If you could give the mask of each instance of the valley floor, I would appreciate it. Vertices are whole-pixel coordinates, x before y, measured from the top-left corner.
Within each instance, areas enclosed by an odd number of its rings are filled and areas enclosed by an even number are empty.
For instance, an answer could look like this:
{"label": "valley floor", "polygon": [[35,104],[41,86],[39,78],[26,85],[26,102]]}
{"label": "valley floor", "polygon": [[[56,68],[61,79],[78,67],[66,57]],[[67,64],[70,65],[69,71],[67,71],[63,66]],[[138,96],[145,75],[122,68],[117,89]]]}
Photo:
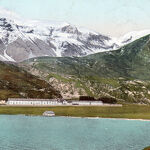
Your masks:
{"label": "valley floor", "polygon": [[93,117],[112,118],[118,118],[137,119],[150,119],[150,106],[146,105],[124,105],[121,107],[108,107],[96,106],[77,106],[79,107],[73,106],[61,106],[43,107],[29,107],[11,106],[0,106],[0,114],[10,114],[15,115],[19,114],[28,115],[42,115],[44,111],[49,111],[47,110],[54,111],[56,115],[57,116],[61,116],[80,117]]}

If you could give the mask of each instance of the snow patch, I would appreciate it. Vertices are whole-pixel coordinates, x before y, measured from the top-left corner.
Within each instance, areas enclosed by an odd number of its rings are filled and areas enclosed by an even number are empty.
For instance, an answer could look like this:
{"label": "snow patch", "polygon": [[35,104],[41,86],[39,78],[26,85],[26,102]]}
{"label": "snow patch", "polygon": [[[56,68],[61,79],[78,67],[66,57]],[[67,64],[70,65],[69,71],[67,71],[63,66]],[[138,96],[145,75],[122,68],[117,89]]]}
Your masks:
{"label": "snow patch", "polygon": [[6,51],[8,50],[6,48],[4,51],[4,56],[8,62],[9,61],[15,62],[15,60],[9,56],[8,55]]}

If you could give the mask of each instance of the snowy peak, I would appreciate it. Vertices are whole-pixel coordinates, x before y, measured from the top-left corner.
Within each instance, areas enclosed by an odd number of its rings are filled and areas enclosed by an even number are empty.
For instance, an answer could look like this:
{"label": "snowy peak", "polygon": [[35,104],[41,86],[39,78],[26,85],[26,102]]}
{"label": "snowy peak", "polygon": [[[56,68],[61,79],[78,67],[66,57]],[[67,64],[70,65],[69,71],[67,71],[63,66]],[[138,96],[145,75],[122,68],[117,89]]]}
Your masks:
{"label": "snowy peak", "polygon": [[1,29],[3,29],[9,31],[13,31],[13,29],[12,24],[7,21],[6,18],[0,18],[0,25]]}
{"label": "snowy peak", "polygon": [[130,32],[119,38],[112,38],[113,42],[119,45],[120,47],[124,45],[132,42],[140,38],[150,34],[150,30],[143,30],[141,31],[134,31]]}
{"label": "snowy peak", "polygon": [[[12,59],[16,61],[20,61],[34,57],[45,56],[54,56],[52,57],[59,56],[57,57],[67,56],[71,57],[74,56],[78,56],[78,57],[99,52],[106,51],[114,49],[114,45],[119,46],[114,43],[112,43],[112,39],[108,37],[88,30],[84,30],[77,27],[64,22],[36,21],[30,21],[28,20],[24,22],[16,20],[12,20],[5,18],[0,18],[0,38],[7,50],[1,50],[1,57],[5,57],[7,60],[12,61]],[[7,53],[7,58],[6,56]]]}
{"label": "snowy peak", "polygon": [[136,40],[142,37],[150,34],[150,30],[144,30],[140,31],[136,31],[130,32],[126,34],[122,37],[119,39],[124,42],[129,41],[131,42]]}
{"label": "snowy peak", "polygon": [[17,15],[11,12],[4,10],[0,10],[0,15],[2,16],[0,19],[0,60],[11,61],[22,61],[34,57],[46,56],[57,57],[67,56],[71,57],[75,56],[79,57],[84,56],[95,53],[108,51],[117,49],[122,46],[150,33],[150,30],[147,30],[139,32],[131,32],[120,38],[112,38],[84,28],[77,27],[68,23],[64,22],[47,21],[29,20],[24,20],[20,19]]}

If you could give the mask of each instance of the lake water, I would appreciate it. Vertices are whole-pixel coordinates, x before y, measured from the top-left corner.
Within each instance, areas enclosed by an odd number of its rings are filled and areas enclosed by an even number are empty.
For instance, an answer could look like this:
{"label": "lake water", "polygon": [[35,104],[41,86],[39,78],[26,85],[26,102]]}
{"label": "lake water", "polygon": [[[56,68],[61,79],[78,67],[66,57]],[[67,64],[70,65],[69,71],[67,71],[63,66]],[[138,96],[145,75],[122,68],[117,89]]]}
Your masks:
{"label": "lake water", "polygon": [[0,115],[0,150],[140,150],[145,147],[150,145],[150,121],[140,121],[128,120],[106,119],[99,119],[77,118],[55,117],[54,118],[42,117],[33,117],[17,115],[16,116],[6,115]]}

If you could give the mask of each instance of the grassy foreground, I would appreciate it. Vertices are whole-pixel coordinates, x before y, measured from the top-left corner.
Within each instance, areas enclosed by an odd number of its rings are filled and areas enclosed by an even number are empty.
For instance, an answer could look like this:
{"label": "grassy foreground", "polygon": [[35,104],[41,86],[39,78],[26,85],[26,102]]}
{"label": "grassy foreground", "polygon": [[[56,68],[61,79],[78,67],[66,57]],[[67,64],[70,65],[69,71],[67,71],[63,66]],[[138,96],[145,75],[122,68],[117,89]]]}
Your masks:
{"label": "grassy foreground", "polygon": [[150,119],[150,106],[142,105],[123,105],[123,107],[113,107],[95,106],[61,106],[43,107],[27,107],[1,106],[0,109],[0,114],[16,114],[35,115],[42,115],[43,112],[47,110],[50,110],[55,112],[56,116],[64,116],[83,117],[96,117],[115,118],[120,118],[139,119]]}

